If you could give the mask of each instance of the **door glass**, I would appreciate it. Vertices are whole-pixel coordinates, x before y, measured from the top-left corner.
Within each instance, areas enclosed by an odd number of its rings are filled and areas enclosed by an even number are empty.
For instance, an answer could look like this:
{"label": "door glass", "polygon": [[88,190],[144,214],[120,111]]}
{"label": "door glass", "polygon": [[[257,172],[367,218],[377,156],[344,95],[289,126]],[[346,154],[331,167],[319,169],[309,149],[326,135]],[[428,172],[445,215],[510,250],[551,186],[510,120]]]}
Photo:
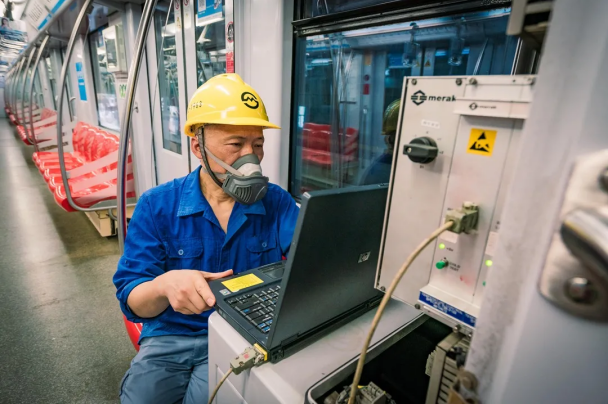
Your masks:
{"label": "door glass", "polygon": [[[197,87],[206,82],[210,78],[219,74],[226,73],[226,51],[225,16],[224,3],[214,0],[197,0],[197,7],[196,30],[195,29],[197,56]],[[233,38],[233,32],[228,34]]]}
{"label": "door glass", "polygon": [[310,190],[388,182],[390,174],[404,76],[413,76],[510,74],[518,40],[505,35],[509,9],[502,9],[476,13],[367,28],[299,38],[296,43],[295,91],[292,129],[291,190],[295,197]]}
{"label": "door glass", "polygon": [[120,124],[119,115],[115,85],[115,75],[107,70],[108,60],[108,53],[113,53],[108,49],[107,51],[101,28],[89,35],[89,47],[92,61],[94,81],[98,112],[99,125],[106,128],[114,130],[120,130]]}
{"label": "door glass", "polygon": [[163,144],[163,148],[180,154],[182,153],[181,129],[179,122],[179,92],[176,49],[176,29],[174,11],[172,6],[168,19],[165,12],[157,12],[155,15],[155,25],[157,56],[160,60],[159,64],[158,79],[158,91],[160,98],[160,105],[162,121]]}

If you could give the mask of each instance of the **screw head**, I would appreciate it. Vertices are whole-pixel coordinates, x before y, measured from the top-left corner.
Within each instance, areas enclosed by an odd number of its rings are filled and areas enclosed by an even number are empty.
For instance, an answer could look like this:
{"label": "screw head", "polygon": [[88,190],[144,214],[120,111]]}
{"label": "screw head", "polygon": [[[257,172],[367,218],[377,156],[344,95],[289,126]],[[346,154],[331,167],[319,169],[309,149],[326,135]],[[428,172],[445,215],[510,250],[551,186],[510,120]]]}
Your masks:
{"label": "screw head", "polygon": [[457,78],[456,81],[456,85],[460,86],[462,84],[462,80],[461,78]]}
{"label": "screw head", "polygon": [[469,84],[474,85],[476,85],[477,84],[477,80],[474,78],[472,78],[469,80]]}
{"label": "screw head", "polygon": [[566,294],[570,299],[576,303],[588,305],[594,303],[597,298],[597,293],[594,286],[591,281],[585,278],[579,277],[574,277],[567,281],[566,286]]}
{"label": "screw head", "polygon": [[406,153],[411,153],[412,152],[412,148],[410,147],[409,148],[408,147],[406,151],[408,152]]}
{"label": "screw head", "polygon": [[415,303],[417,304],[414,305],[415,309],[420,310],[421,308],[420,304]]}
{"label": "screw head", "polygon": [[417,79],[412,79],[412,84],[415,85],[417,84]]}
{"label": "screw head", "polygon": [[384,292],[386,291],[386,288],[383,286],[381,286],[380,289],[383,293]]}

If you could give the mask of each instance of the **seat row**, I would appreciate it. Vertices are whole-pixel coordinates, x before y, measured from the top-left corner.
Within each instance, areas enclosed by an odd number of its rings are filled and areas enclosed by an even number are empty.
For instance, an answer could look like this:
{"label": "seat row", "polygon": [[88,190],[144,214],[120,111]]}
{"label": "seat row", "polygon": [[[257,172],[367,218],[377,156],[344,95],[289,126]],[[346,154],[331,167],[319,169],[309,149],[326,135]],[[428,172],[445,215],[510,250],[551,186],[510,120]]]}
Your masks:
{"label": "seat row", "polygon": [[[68,176],[67,182],[72,199],[76,205],[85,208],[90,207],[100,202],[116,198],[117,164],[119,141],[118,137],[99,128],[79,121],[74,128],[71,143],[71,151],[64,153],[65,168]],[[55,200],[63,209],[69,212],[76,211],[68,202],[60,167],[58,151],[40,151],[33,154],[32,158],[46,182],[50,191],[54,194]],[[127,186],[127,197],[135,197],[132,187]],[[133,174],[129,172],[127,178],[128,184],[133,182]]]}
{"label": "seat row", "polygon": [[[332,140],[332,133],[330,125],[324,124],[308,123],[304,123],[302,135],[302,160],[307,163],[323,167],[330,167],[332,163],[332,152],[331,148]],[[356,160],[358,156],[358,132],[355,128],[347,127],[345,135],[342,129],[337,137],[342,143],[341,148],[341,152],[338,158],[344,163],[350,162]]]}
{"label": "seat row", "polygon": [[[119,140],[116,135],[84,122],[77,122],[72,131],[72,136],[64,136],[64,158],[68,186],[73,201],[78,207],[87,208],[106,200],[116,199],[117,189],[117,167]],[[34,133],[27,136],[29,131],[8,107],[5,110],[10,120],[16,127],[17,132],[24,143],[31,145],[29,138],[34,139],[40,151],[34,152],[32,158],[54,196],[56,203],[68,212],[78,211],[68,201],[60,166],[59,156],[56,146],[56,112],[46,108],[33,112],[34,128]],[[135,197],[133,175],[131,169],[131,157],[129,154],[126,189],[128,198]]]}

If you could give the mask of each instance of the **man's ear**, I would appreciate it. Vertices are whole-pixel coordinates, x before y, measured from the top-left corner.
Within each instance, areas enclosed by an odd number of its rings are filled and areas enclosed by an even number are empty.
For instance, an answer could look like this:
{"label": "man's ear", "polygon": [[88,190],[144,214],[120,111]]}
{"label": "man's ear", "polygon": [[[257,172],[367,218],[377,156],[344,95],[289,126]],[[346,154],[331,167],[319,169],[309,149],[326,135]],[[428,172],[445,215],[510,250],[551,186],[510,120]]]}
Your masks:
{"label": "man's ear", "polygon": [[198,135],[197,137],[196,135],[191,138],[190,143],[191,141],[191,150],[194,155],[200,160],[202,159],[202,153],[201,146],[198,139]]}

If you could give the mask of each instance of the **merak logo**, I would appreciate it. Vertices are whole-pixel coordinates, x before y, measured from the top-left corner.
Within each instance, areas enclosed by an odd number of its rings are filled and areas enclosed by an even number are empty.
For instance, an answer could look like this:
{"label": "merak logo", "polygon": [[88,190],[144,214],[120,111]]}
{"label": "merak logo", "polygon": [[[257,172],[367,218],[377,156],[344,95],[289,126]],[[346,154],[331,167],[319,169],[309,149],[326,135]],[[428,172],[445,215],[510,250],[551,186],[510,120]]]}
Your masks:
{"label": "merak logo", "polygon": [[427,96],[423,91],[419,90],[413,94],[412,93],[411,99],[414,104],[418,106],[427,101],[452,102],[456,100],[454,95],[450,96]]}
{"label": "merak logo", "polygon": [[246,107],[253,109],[257,109],[259,106],[259,102],[256,97],[256,96],[249,92],[245,92],[241,94],[241,99]]}

